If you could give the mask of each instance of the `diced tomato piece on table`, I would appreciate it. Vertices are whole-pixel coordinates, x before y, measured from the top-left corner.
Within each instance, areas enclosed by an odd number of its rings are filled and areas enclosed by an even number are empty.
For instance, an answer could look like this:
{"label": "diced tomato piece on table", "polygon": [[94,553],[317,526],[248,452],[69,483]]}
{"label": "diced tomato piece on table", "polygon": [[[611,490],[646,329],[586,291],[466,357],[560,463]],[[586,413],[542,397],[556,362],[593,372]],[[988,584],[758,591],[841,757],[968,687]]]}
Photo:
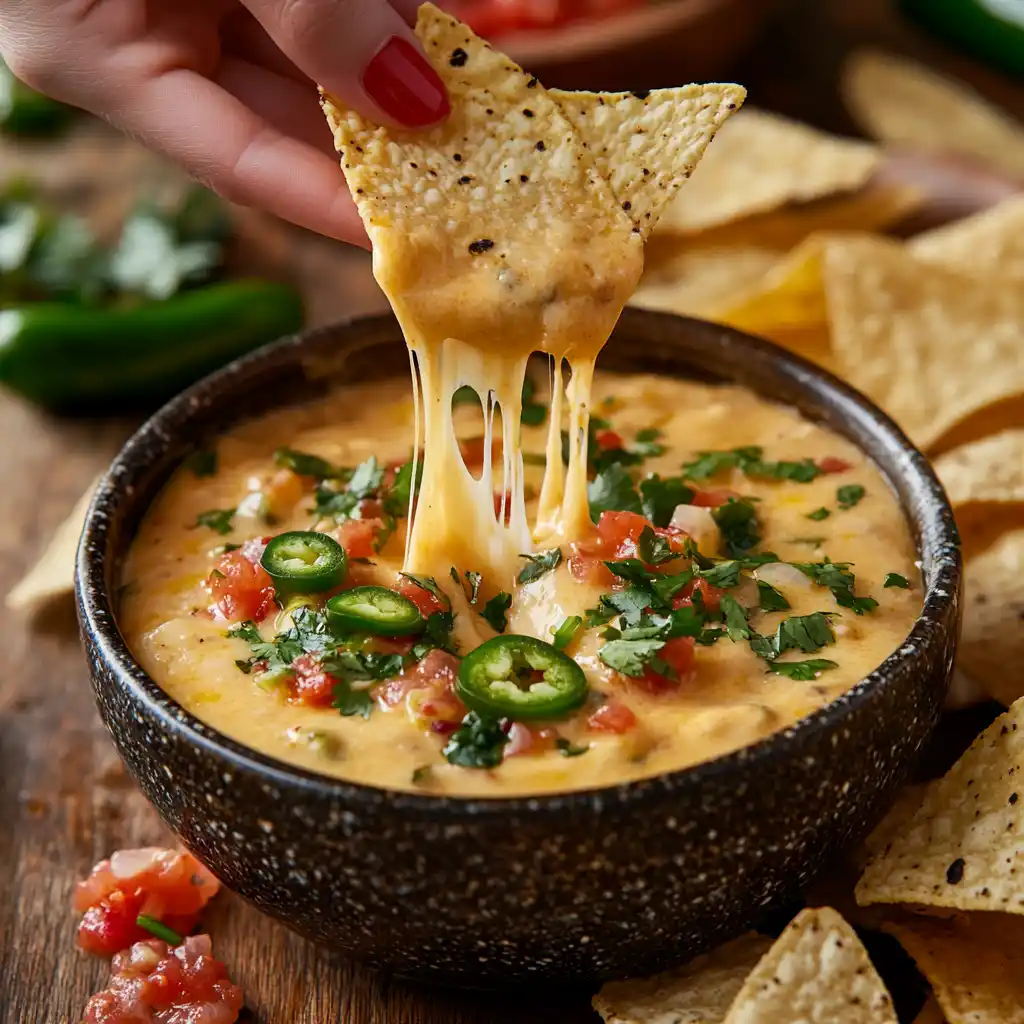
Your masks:
{"label": "diced tomato piece on table", "polygon": [[622,734],[627,732],[636,726],[637,722],[636,716],[628,706],[614,699],[609,701],[590,715],[587,721],[589,728],[595,731]]}
{"label": "diced tomato piece on table", "polygon": [[244,999],[242,989],[231,982],[224,964],[214,958],[209,935],[187,937],[182,945],[170,948],[164,941],[151,938],[137,943],[114,956],[108,988],[92,996],[85,1009],[81,1024],[142,1024],[146,1022],[193,1022],[205,1024],[234,1024],[242,1008]]}
{"label": "diced tomato piece on table", "polygon": [[259,563],[265,545],[260,542],[258,555],[252,541],[239,549],[223,554],[207,581],[207,587],[213,599],[213,611],[216,616],[228,621],[263,620],[274,605],[274,589],[272,580]]}
{"label": "diced tomato piece on table", "polygon": [[77,884],[73,907],[84,914],[78,936],[80,946],[90,952],[110,956],[149,934],[136,925],[136,917],[143,914],[160,921],[181,934],[186,934],[195,924],[202,910],[221,887],[217,880],[190,852],[152,847],[117,852],[110,858],[97,863],[88,878]]}

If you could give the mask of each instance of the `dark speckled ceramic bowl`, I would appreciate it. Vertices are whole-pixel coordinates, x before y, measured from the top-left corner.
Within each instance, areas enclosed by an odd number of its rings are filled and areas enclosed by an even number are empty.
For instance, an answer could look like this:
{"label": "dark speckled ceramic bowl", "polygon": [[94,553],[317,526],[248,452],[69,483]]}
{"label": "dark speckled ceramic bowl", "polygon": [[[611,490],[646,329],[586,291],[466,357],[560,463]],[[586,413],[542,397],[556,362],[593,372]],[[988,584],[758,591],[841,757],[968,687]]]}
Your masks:
{"label": "dark speckled ceramic bowl", "polygon": [[332,381],[372,379],[407,371],[407,357],[392,318],[367,319],[320,330],[272,346],[205,380],[166,406],[128,442],[101,485],[89,515],[79,556],[77,599],[99,710],[127,767],[164,819],[225,884],[300,933],[363,960],[420,979],[482,987],[531,981],[587,981],[652,973],[735,935],[810,880],[840,849],[876,824],[936,723],[949,680],[957,635],[961,567],[954,524],[944,493],[925,460],[889,420],[861,396],[807,363],[733,330],[663,314],[626,310],[601,360],[603,368],[731,380],[795,407],[861,446],[886,473],[914,530],[927,587],[923,611],[906,640],[879,668],[839,700],[754,746],[703,765],[599,790],[517,799],[460,799],[392,792],[322,777],[249,750],[206,726],[165,695],[135,662],[116,626],[117,583],[122,559],[148,506],[175,467],[194,449],[243,418],[321,394]]}

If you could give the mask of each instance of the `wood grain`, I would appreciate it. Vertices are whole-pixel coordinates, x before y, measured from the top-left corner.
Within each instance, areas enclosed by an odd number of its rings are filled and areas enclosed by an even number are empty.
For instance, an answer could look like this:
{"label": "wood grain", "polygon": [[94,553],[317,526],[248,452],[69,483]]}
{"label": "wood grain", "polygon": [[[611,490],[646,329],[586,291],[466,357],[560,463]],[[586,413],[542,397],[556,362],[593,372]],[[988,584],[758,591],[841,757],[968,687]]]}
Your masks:
{"label": "wood grain", "polygon": [[[95,713],[69,601],[31,620],[0,619],[0,951],[0,1024],[75,1024],[90,993],[105,981],[106,963],[75,952],[70,899],[74,884],[96,860],[119,847],[169,841],[159,820],[124,774]],[[570,1024],[595,1020],[586,991],[496,997],[422,989],[366,971],[296,937],[229,895],[219,897],[206,922],[219,952],[247,992],[249,1019],[265,1024],[495,1024],[523,1022]],[[749,85],[752,100],[830,127],[847,127],[833,97],[836,62],[852,41],[878,40],[964,74],[987,93],[1024,115],[1024,91],[899,25],[881,0],[845,0],[827,5],[811,0],[772,27],[735,77]],[[0,397],[0,593],[5,593],[31,563],[96,472],[103,467],[132,428],[131,422],[55,422],[7,395]],[[176,175],[139,149],[94,126],[80,130],[55,158],[51,148],[15,149],[0,143],[0,175],[21,171],[40,178],[66,202],[91,212],[101,224],[114,225],[137,186],[174,187]],[[285,268],[305,289],[313,324],[386,308],[370,274],[368,256],[241,210],[241,237],[233,255],[243,269]]]}

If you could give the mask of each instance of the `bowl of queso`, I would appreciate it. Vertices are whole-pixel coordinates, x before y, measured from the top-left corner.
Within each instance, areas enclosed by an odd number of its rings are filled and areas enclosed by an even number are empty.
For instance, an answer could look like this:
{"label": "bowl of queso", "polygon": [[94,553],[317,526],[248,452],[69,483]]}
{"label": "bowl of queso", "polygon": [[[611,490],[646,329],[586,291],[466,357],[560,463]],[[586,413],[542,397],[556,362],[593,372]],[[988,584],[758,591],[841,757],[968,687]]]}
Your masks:
{"label": "bowl of queso", "polygon": [[[528,368],[517,425],[489,397],[462,385],[433,406],[411,382],[399,325],[389,316],[336,325],[281,342],[216,374],[166,406],[126,444],[95,497],[79,555],[78,606],[100,712],[133,776],[178,836],[231,888],[303,935],[409,977],[474,986],[635,976],[659,970],[739,933],[805,885],[837,852],[877,823],[935,725],[950,676],[957,631],[960,559],[950,508],[926,461],[879,409],[828,374],[769,344],[709,323],[627,308],[602,354],[585,426],[563,403],[564,369],[536,356]],[[546,529],[546,511],[575,485],[563,469],[573,447],[586,463],[582,522],[571,531]],[[425,489],[416,423],[426,416],[446,439],[445,488]]]}

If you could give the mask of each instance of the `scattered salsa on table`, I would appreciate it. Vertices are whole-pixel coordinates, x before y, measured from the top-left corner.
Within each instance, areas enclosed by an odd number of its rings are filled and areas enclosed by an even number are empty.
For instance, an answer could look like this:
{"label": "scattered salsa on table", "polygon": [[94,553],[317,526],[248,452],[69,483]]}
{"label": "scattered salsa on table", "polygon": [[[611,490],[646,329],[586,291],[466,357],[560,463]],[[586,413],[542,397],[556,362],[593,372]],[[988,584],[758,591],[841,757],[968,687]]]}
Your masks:
{"label": "scattered salsa on table", "polygon": [[[837,697],[875,667],[902,642],[920,608],[920,577],[912,541],[896,499],[877,468],[849,442],[744,389],[647,376],[597,375],[588,449],[588,529],[565,543],[524,551],[511,577],[461,563],[429,576],[402,571],[416,470],[410,445],[414,412],[407,384],[348,387],[325,401],[243,424],[186,462],[151,509],[125,566],[120,625],[143,666],[174,698],[210,725],[263,753],[328,775],[398,789],[500,796],[593,787],[685,767],[757,741]],[[535,512],[544,472],[548,411],[542,360],[532,366],[523,398],[523,484],[529,513]],[[500,459],[500,435],[484,450],[482,408],[474,391],[458,392],[452,414],[467,475],[479,476],[485,459]],[[496,519],[507,505],[501,491],[492,495]]]}

